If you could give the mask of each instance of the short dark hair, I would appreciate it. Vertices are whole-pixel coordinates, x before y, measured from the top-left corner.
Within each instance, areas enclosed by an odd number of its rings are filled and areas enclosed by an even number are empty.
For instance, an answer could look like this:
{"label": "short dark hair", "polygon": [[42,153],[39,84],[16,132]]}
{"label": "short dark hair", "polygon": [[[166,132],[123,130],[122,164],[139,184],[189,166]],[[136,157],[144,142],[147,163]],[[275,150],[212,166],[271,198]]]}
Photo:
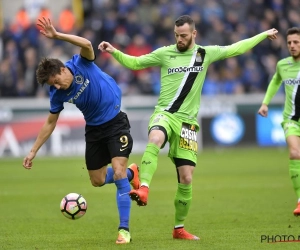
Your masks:
{"label": "short dark hair", "polygon": [[175,24],[178,28],[179,27],[185,24],[186,23],[190,25],[192,30],[196,29],[195,28],[195,24],[193,19],[188,15],[184,15],[180,16],[175,22]]}
{"label": "short dark hair", "polygon": [[38,65],[38,67],[36,71],[36,77],[39,84],[43,85],[48,82],[48,81],[51,76],[54,76],[61,73],[61,67],[65,67],[65,65],[61,61],[57,59],[47,58],[43,58]]}
{"label": "short dark hair", "polygon": [[286,33],[286,36],[296,34],[300,35],[300,28],[296,27],[291,27],[293,28],[289,28]]}

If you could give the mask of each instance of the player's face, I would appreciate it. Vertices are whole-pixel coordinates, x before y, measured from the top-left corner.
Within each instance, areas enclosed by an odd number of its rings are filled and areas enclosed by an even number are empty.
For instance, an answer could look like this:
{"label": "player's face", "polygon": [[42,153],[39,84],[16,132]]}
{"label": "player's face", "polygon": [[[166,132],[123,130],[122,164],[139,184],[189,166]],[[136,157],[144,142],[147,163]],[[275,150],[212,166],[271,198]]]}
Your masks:
{"label": "player's face", "polygon": [[300,60],[300,35],[296,34],[292,34],[287,36],[287,45],[290,55],[296,60]]}
{"label": "player's face", "polygon": [[62,67],[61,69],[61,73],[54,76],[52,76],[49,78],[48,83],[50,86],[54,86],[56,89],[60,89],[65,90],[69,88],[73,80],[73,77],[69,70],[66,68]]}
{"label": "player's face", "polygon": [[189,24],[185,23],[184,25],[177,27],[175,24],[174,32],[175,34],[176,44],[178,51],[183,52],[187,51],[189,49],[193,48],[194,44],[195,44],[196,30],[191,30],[191,28]]}

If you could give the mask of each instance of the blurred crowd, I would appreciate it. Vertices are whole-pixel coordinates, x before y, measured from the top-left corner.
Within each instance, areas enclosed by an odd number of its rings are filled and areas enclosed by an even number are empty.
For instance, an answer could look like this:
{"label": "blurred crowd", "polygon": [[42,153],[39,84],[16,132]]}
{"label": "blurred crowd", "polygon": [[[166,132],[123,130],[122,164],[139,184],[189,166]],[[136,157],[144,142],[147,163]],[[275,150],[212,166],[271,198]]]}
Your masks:
{"label": "blurred crowd", "polygon": [[[300,7],[299,0],[82,0],[83,23],[79,25],[71,5],[60,11],[58,18],[52,19],[57,30],[82,36],[92,41],[96,54],[96,62],[102,70],[114,77],[125,95],[158,95],[160,90],[160,71],[157,67],[138,71],[131,71],[121,66],[107,53],[101,53],[97,48],[98,44],[104,40],[110,42],[117,48],[130,55],[137,56],[148,53],[162,46],[174,44],[174,22],[179,15],[187,14],[192,16],[195,22],[198,33],[196,43],[202,45],[228,45],[255,35],[274,27],[279,31],[277,40],[273,41],[265,40],[246,54],[215,63],[210,66],[203,89],[203,95],[254,93],[264,92],[274,72],[278,60],[289,55],[286,46],[286,30],[291,27],[300,26]],[[45,5],[41,4],[35,14],[29,14],[26,7],[21,8],[16,15],[6,22],[1,32],[0,45],[0,97],[44,97],[48,95],[47,86],[41,87],[36,83],[35,72],[39,60],[43,57],[59,58],[64,62],[70,58],[74,53],[78,53],[78,48],[67,43],[48,39],[40,35],[36,23],[37,18],[43,16],[52,18],[53,14]]]}

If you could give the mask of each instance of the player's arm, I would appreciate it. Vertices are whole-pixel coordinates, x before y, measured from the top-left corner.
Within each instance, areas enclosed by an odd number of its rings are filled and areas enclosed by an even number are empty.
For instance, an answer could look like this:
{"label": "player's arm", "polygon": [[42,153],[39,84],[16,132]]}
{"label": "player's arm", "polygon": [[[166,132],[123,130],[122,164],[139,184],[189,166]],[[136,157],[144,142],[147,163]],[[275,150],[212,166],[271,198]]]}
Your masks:
{"label": "player's arm", "polygon": [[99,44],[98,49],[99,49],[103,52],[105,51],[109,53],[122,65],[132,70],[138,70],[150,67],[156,66],[160,66],[162,61],[160,58],[160,55],[161,49],[158,49],[148,54],[136,57],[125,54],[113,47],[110,43],[104,41]]}
{"label": "player's arm", "polygon": [[261,33],[257,35],[247,39],[245,39],[231,45],[225,46],[206,46],[207,50],[211,51],[210,52],[210,61],[213,62],[227,58],[237,56],[242,54],[246,52],[254,47],[259,43],[268,37],[271,41],[272,40],[277,38],[276,34],[279,32],[275,29],[271,29],[269,30]]}
{"label": "player's arm", "polygon": [[246,39],[240,41],[229,46],[226,46],[227,48],[226,58],[236,56],[244,53],[256,46],[259,43],[265,39],[268,38],[271,40],[273,40],[277,38],[277,35],[276,35],[278,32],[275,28],[268,30],[257,35],[253,37]]}
{"label": "player's arm", "polygon": [[23,166],[27,169],[31,169],[32,165],[32,161],[36,155],[41,146],[45,143],[50,136],[54,130],[56,126],[57,121],[59,116],[59,113],[54,114],[50,113],[47,119],[41,129],[33,146],[28,155],[24,158],[23,162]]}
{"label": "player's arm", "polygon": [[277,69],[271,80],[267,89],[267,91],[264,98],[261,106],[258,111],[258,115],[259,114],[264,117],[267,117],[268,113],[268,106],[270,102],[277,92],[281,86],[282,80],[278,72],[278,70]]}
{"label": "player's arm", "polygon": [[44,19],[39,19],[37,25],[41,28],[40,31],[43,35],[51,39],[55,39],[65,41],[80,47],[80,55],[85,58],[89,60],[94,60],[95,58],[94,51],[92,45],[90,41],[82,37],[74,35],[57,32],[53,25],[52,24],[49,18],[42,18]]}

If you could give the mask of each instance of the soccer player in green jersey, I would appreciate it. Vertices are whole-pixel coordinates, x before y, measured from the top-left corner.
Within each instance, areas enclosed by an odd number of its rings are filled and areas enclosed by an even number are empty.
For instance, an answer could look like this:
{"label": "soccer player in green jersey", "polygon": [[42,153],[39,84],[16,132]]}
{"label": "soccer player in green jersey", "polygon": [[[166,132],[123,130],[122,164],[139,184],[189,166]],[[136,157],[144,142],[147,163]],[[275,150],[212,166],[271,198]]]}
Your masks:
{"label": "soccer player in green jersey", "polygon": [[195,44],[195,40],[197,33],[194,22],[190,16],[186,15],[180,17],[176,20],[174,29],[176,44],[159,48],[152,52],[143,56],[135,57],[125,54],[116,49],[108,42],[101,42],[98,47],[102,51],[106,51],[112,54],[114,58],[124,66],[130,69],[137,70],[153,66],[159,66],[161,69],[161,89],[159,99],[154,112],[150,119],[148,130],[149,130],[148,143],[141,161],[140,172],[141,187],[130,192],[131,199],[135,200],[139,206],[144,206],[147,204],[149,188],[152,178],[157,168],[158,156],[160,150],[168,141],[170,146],[168,156],[176,167],[178,181],[178,185],[174,201],[175,211],[175,225],[173,231],[173,239],[199,240],[199,237],[189,233],[184,229],[184,222],[188,214],[192,199],[192,175],[197,162],[197,152],[198,148],[197,135],[199,128],[197,117],[200,105],[200,100],[201,92],[208,66],[215,61],[239,55],[247,51],[266,38],[276,39],[277,29],[271,29],[248,39],[236,43],[229,46],[202,46]]}
{"label": "soccer player in green jersey", "polygon": [[287,30],[286,37],[287,35],[287,47],[291,56],[278,61],[275,74],[270,82],[261,106],[258,112],[260,115],[266,117],[268,114],[268,106],[271,100],[282,84],[284,84],[285,92],[285,101],[283,113],[283,120],[281,124],[285,134],[286,141],[289,151],[289,172],[292,183],[298,199],[298,203],[297,207],[293,212],[295,216],[300,216],[300,137],[300,91],[299,87],[300,83],[300,28],[294,27]]}

